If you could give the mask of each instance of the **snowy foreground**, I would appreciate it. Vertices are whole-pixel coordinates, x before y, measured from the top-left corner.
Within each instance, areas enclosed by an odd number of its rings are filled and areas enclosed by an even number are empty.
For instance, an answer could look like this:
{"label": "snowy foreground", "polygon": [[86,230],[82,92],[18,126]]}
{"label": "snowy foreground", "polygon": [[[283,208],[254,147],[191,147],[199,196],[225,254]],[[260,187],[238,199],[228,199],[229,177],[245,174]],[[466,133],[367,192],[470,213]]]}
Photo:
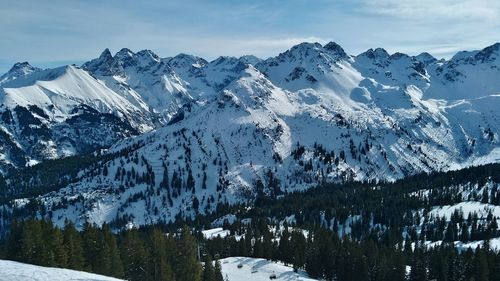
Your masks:
{"label": "snowy foreground", "polygon": [[[223,276],[230,281],[244,281],[248,280],[257,281],[268,281],[273,274],[276,276],[276,280],[282,280],[293,281],[297,280],[308,281],[316,281],[316,279],[308,278],[306,273],[302,271],[295,273],[291,267],[286,266],[262,259],[242,257],[230,257],[221,260],[222,270]],[[0,281],[68,281],[72,280],[85,281],[121,281],[119,279],[73,270],[57,268],[44,267],[4,260],[0,260]],[[237,267],[241,264],[241,268]]]}
{"label": "snowy foreground", "polygon": [[78,271],[66,269],[56,268],[44,267],[4,260],[0,260],[0,281],[69,281],[73,280],[84,281],[119,281],[119,279]]}
{"label": "snowy foreground", "polygon": [[[263,259],[240,257],[230,257],[221,260],[222,272],[225,279],[226,275],[229,281],[244,281],[248,280],[257,281],[269,281],[272,274],[276,275],[276,280],[284,280],[293,281],[297,280],[308,281],[315,281],[316,279],[308,278],[306,272],[300,271],[297,273],[293,272],[293,268],[279,264]],[[242,268],[237,268],[239,264]]]}

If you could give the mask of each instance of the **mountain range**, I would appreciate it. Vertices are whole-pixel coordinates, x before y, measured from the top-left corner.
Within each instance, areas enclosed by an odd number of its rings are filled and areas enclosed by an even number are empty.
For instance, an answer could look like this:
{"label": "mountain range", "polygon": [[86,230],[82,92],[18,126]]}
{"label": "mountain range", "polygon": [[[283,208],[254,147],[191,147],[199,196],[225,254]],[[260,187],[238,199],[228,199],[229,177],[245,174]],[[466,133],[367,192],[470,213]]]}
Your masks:
{"label": "mountain range", "polygon": [[[99,224],[111,222],[134,225],[142,225],[216,210],[217,203],[249,203],[261,196],[277,197],[288,192],[305,189],[326,182],[365,181],[391,181],[424,172],[453,170],[479,164],[498,162],[500,155],[499,137],[500,131],[500,43],[475,51],[459,52],[449,60],[437,59],[426,53],[415,56],[398,53],[390,54],[382,48],[372,49],[355,56],[347,54],[339,44],[332,42],[324,45],[317,43],[301,43],[278,55],[264,60],[251,56],[218,58],[210,62],[202,58],[184,54],[163,59],[149,50],[134,52],[124,48],[114,55],[107,49],[97,58],[78,66],[73,65],[41,70],[26,62],[15,64],[10,71],[0,77],[0,163],[8,188],[16,189],[8,175],[35,165],[44,165],[52,159],[94,153],[96,163],[82,168],[52,191],[36,198],[54,222],[62,226],[67,218],[81,225],[87,221]],[[13,208],[25,206],[30,201],[23,197],[13,200]]]}

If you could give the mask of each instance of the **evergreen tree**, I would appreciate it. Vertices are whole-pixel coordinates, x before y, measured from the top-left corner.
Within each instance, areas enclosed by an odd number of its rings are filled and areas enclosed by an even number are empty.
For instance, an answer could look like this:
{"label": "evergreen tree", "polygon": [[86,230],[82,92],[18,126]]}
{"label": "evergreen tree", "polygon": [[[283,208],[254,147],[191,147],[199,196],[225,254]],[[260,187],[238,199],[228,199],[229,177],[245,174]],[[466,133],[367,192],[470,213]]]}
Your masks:
{"label": "evergreen tree", "polygon": [[126,232],[123,238],[121,245],[121,258],[123,262],[124,274],[125,278],[132,281],[141,281],[148,280],[149,276],[147,271],[148,265],[148,255],[144,246],[143,240],[139,236],[138,230],[131,230]]}
{"label": "evergreen tree", "polygon": [[102,232],[96,227],[89,224],[84,225],[83,235],[82,233],[85,255],[85,259],[87,263],[87,267],[93,272],[100,274],[104,274],[109,273],[111,265],[111,260],[109,254],[109,250],[104,240]]}
{"label": "evergreen tree", "polygon": [[412,264],[411,265],[411,269],[409,279],[409,281],[427,281],[427,270],[425,266],[424,262],[422,258],[418,253],[414,258],[414,260]]}
{"label": "evergreen tree", "polygon": [[68,265],[68,256],[66,251],[64,247],[64,239],[63,234],[61,230],[53,226],[51,222],[45,224],[44,236],[45,240],[44,243],[48,257],[49,257],[45,263],[45,264],[49,266],[66,268]]}
{"label": "evergreen tree", "polygon": [[212,260],[210,256],[210,254],[206,254],[204,262],[203,272],[203,276],[202,281],[215,281],[215,273]]}
{"label": "evergreen tree", "polygon": [[68,261],[67,262],[68,268],[76,270],[85,270],[84,264],[85,264],[84,256],[84,252],[82,246],[82,241],[80,235],[77,231],[72,223],[67,223],[63,231],[63,245],[68,257]]}
{"label": "evergreen tree", "polygon": [[293,261],[292,257],[293,259],[292,249],[290,245],[290,235],[288,231],[288,227],[285,223],[279,242],[278,251],[278,259],[284,262],[285,265],[291,264]]}
{"label": "evergreen tree", "polygon": [[165,236],[158,228],[154,228],[151,233],[151,237],[149,254],[150,272],[150,280],[156,280],[160,281],[167,280],[165,281],[175,280],[175,278],[170,261],[168,256],[167,243]]}
{"label": "evergreen tree", "polygon": [[20,245],[20,251],[18,255],[18,259],[19,261],[43,266],[49,259],[46,247],[44,247],[43,231],[41,225],[40,221],[33,220],[29,220],[21,224]]}
{"label": "evergreen tree", "polygon": [[110,261],[105,263],[109,266],[104,269],[106,273],[105,275],[113,276],[118,278],[122,277],[124,273],[123,264],[120,255],[120,253],[115,236],[111,231],[110,227],[105,224],[102,228],[104,244],[106,249],[102,252],[108,255],[108,259],[105,259]]}
{"label": "evergreen tree", "polygon": [[223,279],[221,264],[219,260],[216,260],[214,269],[215,277],[215,281],[224,281],[224,277]]}
{"label": "evergreen tree", "polygon": [[477,251],[474,262],[474,277],[475,281],[489,281],[489,267],[486,252],[481,249],[477,249],[476,251]]}
{"label": "evergreen tree", "polygon": [[292,264],[295,271],[299,269],[304,267],[305,262],[306,244],[306,240],[301,230],[294,230],[291,235],[291,240],[290,245],[292,253]]}
{"label": "evergreen tree", "polygon": [[176,270],[176,279],[179,281],[200,281],[201,275],[201,269],[199,264],[197,260],[197,247],[196,242],[194,238],[191,234],[187,226],[183,226],[181,234],[178,243],[178,250],[175,268]]}

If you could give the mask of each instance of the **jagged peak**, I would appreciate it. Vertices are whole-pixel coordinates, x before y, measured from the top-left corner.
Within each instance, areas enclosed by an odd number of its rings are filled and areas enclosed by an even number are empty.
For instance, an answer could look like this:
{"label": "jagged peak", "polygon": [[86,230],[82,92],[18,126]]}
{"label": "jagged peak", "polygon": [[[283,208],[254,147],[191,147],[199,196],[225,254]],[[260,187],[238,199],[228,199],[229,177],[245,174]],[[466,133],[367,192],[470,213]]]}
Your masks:
{"label": "jagged peak", "polygon": [[465,59],[469,59],[475,56],[475,55],[480,52],[476,50],[477,51],[460,51],[455,54],[451,59],[451,61],[456,61]]}
{"label": "jagged peak", "polygon": [[358,55],[358,57],[363,56],[365,56],[371,59],[385,59],[389,58],[390,55],[389,54],[386,50],[382,48],[378,48],[374,49],[371,48],[366,51]]}
{"label": "jagged peak", "polygon": [[289,49],[289,51],[304,50],[314,49],[318,49],[322,48],[322,45],[320,43],[316,42],[313,43],[309,42],[303,42],[293,46]]}
{"label": "jagged peak", "polygon": [[109,49],[107,47],[101,54],[99,57],[99,59],[109,60],[112,59],[112,55]]}
{"label": "jagged peak", "polygon": [[103,74],[105,75],[109,75],[113,74],[111,70],[110,71],[111,66],[113,63],[114,59],[109,49],[107,47],[101,54],[99,57],[91,60],[82,64],[82,68],[93,73]]}
{"label": "jagged peak", "polygon": [[141,57],[148,58],[158,62],[162,59],[159,56],[152,51],[147,49],[143,50],[142,50],[137,53],[136,56]]}
{"label": "jagged peak", "polygon": [[426,52],[423,52],[418,55],[413,57],[417,60],[417,61],[425,64],[426,65],[430,64],[437,61],[437,59],[433,56],[430,54]]}
{"label": "jagged peak", "polygon": [[230,56],[220,56],[214,60],[209,63],[217,65],[223,63],[228,63],[226,62],[233,63],[238,62],[239,60],[238,58]]}
{"label": "jagged peak", "polygon": [[270,58],[270,60],[278,59],[279,60],[289,60],[302,59],[306,57],[312,57],[311,55],[316,56],[312,54],[318,54],[322,52],[324,52],[323,46],[319,43],[315,42],[316,43],[304,42],[293,46],[288,50],[284,52],[279,54],[278,56],[274,58]]}
{"label": "jagged peak", "polygon": [[495,43],[489,46],[484,48],[483,51],[486,50],[498,50],[496,51],[500,50],[500,42],[496,42],[498,43]]}
{"label": "jagged peak", "polygon": [[13,80],[31,73],[41,71],[42,69],[35,67],[34,67],[26,61],[22,62],[18,62],[14,64],[8,72],[1,76],[0,77],[0,83],[2,83]]}
{"label": "jagged peak", "polygon": [[26,62],[18,62],[14,64],[8,72],[14,72],[26,70],[33,71],[39,70],[41,69],[32,66],[29,62],[25,61]]}
{"label": "jagged peak", "polygon": [[340,57],[344,58],[348,56],[342,47],[338,44],[332,41],[328,43],[323,47],[323,48],[338,55]]}
{"label": "jagged peak", "polygon": [[123,48],[115,54],[115,58],[121,59],[133,57],[134,55],[134,54],[130,49],[126,48]]}
{"label": "jagged peak", "polygon": [[496,43],[494,44],[489,46],[483,49],[476,54],[475,57],[477,60],[486,61],[494,57],[494,54],[500,55],[500,43]]}
{"label": "jagged peak", "polygon": [[255,65],[261,62],[263,60],[253,55],[244,55],[240,57],[239,56],[239,60],[247,64]]}
{"label": "jagged peak", "polygon": [[239,59],[235,57],[229,56],[221,56],[216,59],[212,61],[207,65],[210,67],[216,69],[219,71],[229,71],[237,73],[247,68],[248,64]]}
{"label": "jagged peak", "polygon": [[392,60],[397,60],[405,58],[411,58],[410,56],[404,53],[398,52],[395,53],[389,56],[389,59]]}
{"label": "jagged peak", "polygon": [[196,56],[184,53],[180,53],[175,56],[171,58],[173,59],[175,58],[180,59],[196,59]]}
{"label": "jagged peak", "polygon": [[429,53],[427,52],[423,52],[418,55],[414,57],[418,58],[433,59],[437,60],[436,58]]}
{"label": "jagged peak", "polygon": [[451,59],[451,61],[459,61],[463,60],[472,61],[477,61],[479,60],[483,62],[488,61],[492,59],[494,60],[495,58],[494,54],[500,54],[500,42],[499,42],[486,47],[480,50],[466,51],[460,51],[455,54]]}
{"label": "jagged peak", "polygon": [[173,57],[168,60],[168,64],[169,64],[175,67],[185,67],[189,66],[189,67],[193,66],[198,67],[202,67],[209,63],[204,59],[200,57],[195,56],[184,53],[179,53],[179,54]]}

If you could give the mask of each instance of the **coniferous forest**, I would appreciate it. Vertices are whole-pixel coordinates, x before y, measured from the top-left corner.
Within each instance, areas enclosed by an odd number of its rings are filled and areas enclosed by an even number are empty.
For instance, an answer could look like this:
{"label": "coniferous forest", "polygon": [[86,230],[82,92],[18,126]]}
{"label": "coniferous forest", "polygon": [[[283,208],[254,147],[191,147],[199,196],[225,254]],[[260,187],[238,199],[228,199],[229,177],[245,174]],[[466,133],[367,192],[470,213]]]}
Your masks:
{"label": "coniferous forest", "polygon": [[[48,221],[31,219],[29,215],[13,221],[3,240],[2,258],[39,265],[70,268],[133,280],[223,280],[219,259],[234,256],[245,256],[266,259],[283,263],[305,271],[313,278],[329,280],[381,280],[500,281],[500,253],[490,246],[490,240],[500,237],[496,216],[488,208],[482,215],[473,212],[466,215],[459,209],[454,211],[449,219],[433,214],[433,206],[453,205],[462,202],[495,206],[500,205],[500,192],[493,183],[499,182],[500,165],[496,164],[450,172],[419,175],[392,183],[359,183],[325,184],[306,191],[271,197],[263,195],[257,198],[252,206],[220,204],[215,213],[198,216],[192,219],[179,219],[173,223],[125,230],[118,225],[105,225],[100,228],[87,224],[79,231],[69,222],[61,230]],[[231,233],[224,238],[205,239],[200,230],[212,228],[215,220],[229,214],[235,217],[233,221],[224,220],[221,225]],[[474,247],[460,248],[454,244],[484,241]]]}
{"label": "coniferous forest", "polygon": [[169,232],[157,227],[129,230],[114,235],[108,225],[98,228],[88,225],[79,233],[72,224],[68,224],[62,229],[58,229],[49,222],[41,220],[29,220],[14,224],[3,248],[3,258],[37,265],[75,269],[131,280],[186,280],[220,281],[224,279],[218,259],[233,256],[244,256],[267,259],[290,265],[295,269],[305,269],[311,277],[327,280],[350,280],[354,281],[399,280],[419,281],[432,280],[454,281],[469,280],[495,281],[500,280],[500,254],[490,249],[487,243],[480,248],[459,251],[451,244],[445,243],[438,247],[429,249],[418,243],[412,247],[405,243],[393,244],[396,234],[388,233],[382,237],[371,235],[358,240],[347,237],[341,238],[333,231],[322,228],[317,228],[306,236],[302,230],[290,230],[287,224],[279,234],[269,230],[267,220],[259,220],[245,227],[245,234],[237,240],[233,237],[205,240],[197,233],[192,234],[188,227],[184,227],[177,232]]}

